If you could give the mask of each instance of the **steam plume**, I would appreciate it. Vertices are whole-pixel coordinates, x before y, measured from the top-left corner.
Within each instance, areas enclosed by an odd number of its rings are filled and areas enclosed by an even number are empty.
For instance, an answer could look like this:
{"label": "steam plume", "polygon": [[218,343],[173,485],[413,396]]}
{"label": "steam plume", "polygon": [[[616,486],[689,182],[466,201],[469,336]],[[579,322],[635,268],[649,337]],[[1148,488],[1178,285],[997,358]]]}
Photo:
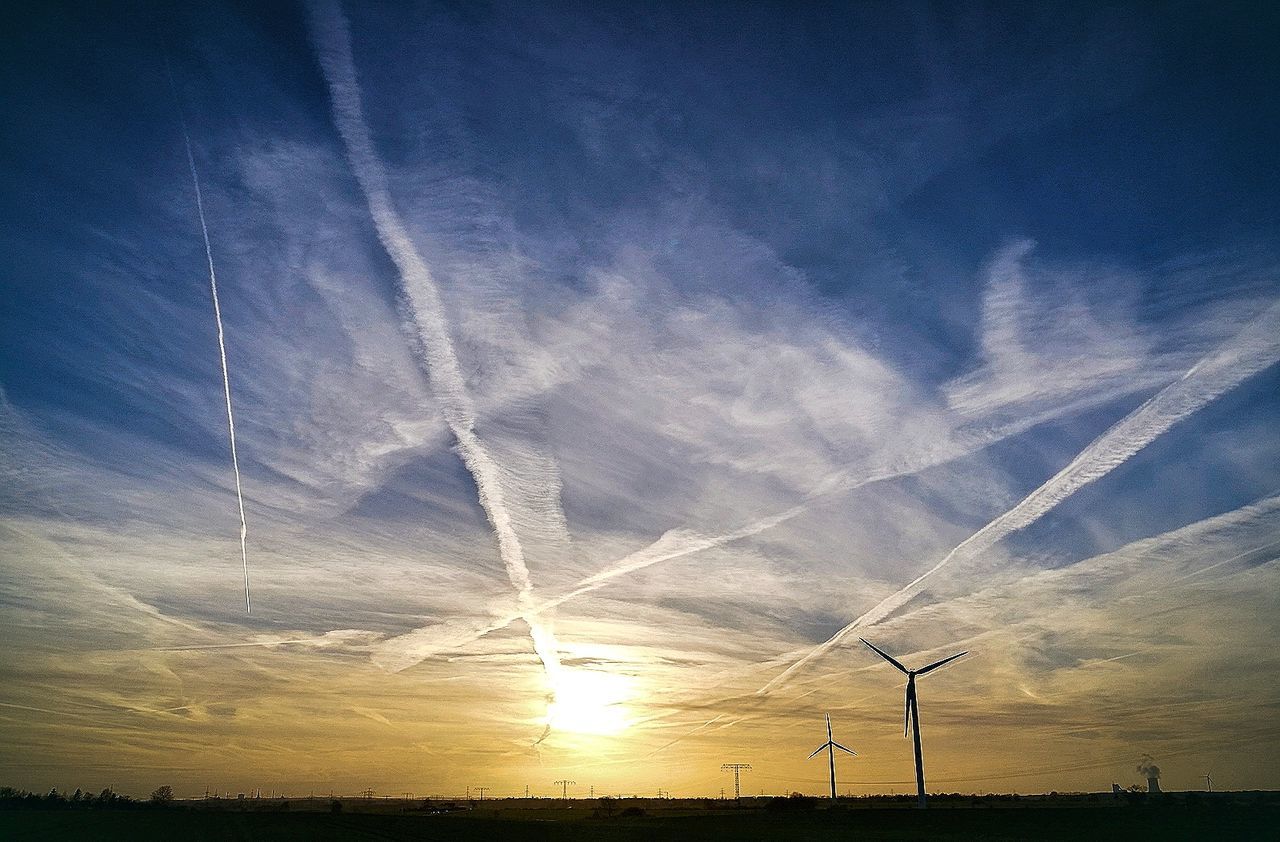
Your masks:
{"label": "steam plume", "polygon": [[1088,445],[1067,466],[1008,511],[996,518],[950,551],[940,562],[812,649],[758,691],[764,695],[779,686],[810,661],[830,650],[856,629],[882,621],[920,592],[925,581],[957,558],[973,558],[1010,534],[1029,526],[1081,488],[1107,475],[1177,423],[1234,387],[1280,360],[1280,303],[1275,303],[1233,337]]}

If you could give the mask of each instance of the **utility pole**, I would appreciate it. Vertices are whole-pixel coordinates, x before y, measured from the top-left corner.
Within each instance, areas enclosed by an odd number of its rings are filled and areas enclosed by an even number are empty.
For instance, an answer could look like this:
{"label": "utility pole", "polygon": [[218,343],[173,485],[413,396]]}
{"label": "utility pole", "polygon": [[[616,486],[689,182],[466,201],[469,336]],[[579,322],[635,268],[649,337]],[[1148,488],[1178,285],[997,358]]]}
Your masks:
{"label": "utility pole", "polygon": [[723,786],[720,790],[720,794],[719,796],[720,800],[724,800],[725,796],[725,792],[723,788]]}
{"label": "utility pole", "polygon": [[752,768],[750,764],[742,763],[726,763],[722,765],[721,770],[725,772],[732,771],[734,775],[735,787],[735,800],[740,801],[741,797],[740,790],[740,771],[751,771]]}
{"label": "utility pole", "polygon": [[479,800],[483,802],[485,793],[489,791],[492,788],[485,786],[478,786],[474,788],[479,792]]}
{"label": "utility pole", "polygon": [[1212,780],[1210,774],[1205,774],[1204,778],[1206,782],[1207,791],[1211,793],[1213,792],[1212,787]]}
{"label": "utility pole", "polygon": [[562,796],[566,803],[568,802],[567,791],[567,786],[572,785],[577,786],[576,781],[564,779],[554,781],[554,784],[562,786]]}

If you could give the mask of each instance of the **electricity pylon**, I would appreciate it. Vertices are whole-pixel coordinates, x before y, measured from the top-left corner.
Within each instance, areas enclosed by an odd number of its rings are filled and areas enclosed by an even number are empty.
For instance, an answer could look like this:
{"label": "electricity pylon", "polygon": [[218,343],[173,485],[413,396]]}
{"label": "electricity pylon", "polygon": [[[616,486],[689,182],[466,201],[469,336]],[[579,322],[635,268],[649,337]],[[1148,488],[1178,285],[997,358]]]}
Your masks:
{"label": "electricity pylon", "polygon": [[491,787],[485,786],[477,786],[473,788],[479,792],[479,800],[483,802],[485,793],[491,790]]}
{"label": "electricity pylon", "polygon": [[740,771],[751,771],[752,768],[750,764],[742,763],[726,763],[721,766],[722,771],[732,771],[734,775],[735,785],[735,800],[740,801]]}
{"label": "electricity pylon", "polygon": [[564,779],[553,782],[555,783],[553,784],[562,786],[562,798],[567,802],[568,799],[567,794],[567,787],[570,785],[576,785],[576,781]]}

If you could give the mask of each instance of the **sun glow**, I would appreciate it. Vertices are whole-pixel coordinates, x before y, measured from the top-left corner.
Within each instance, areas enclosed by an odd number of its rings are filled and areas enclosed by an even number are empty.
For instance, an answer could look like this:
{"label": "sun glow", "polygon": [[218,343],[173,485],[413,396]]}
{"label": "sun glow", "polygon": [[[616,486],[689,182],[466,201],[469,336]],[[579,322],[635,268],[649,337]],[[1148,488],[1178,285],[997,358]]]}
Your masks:
{"label": "sun glow", "polygon": [[631,723],[625,703],[634,696],[633,679],[627,676],[586,669],[564,669],[555,681],[554,696],[548,708],[548,723],[553,730],[590,735],[615,735],[626,729]]}

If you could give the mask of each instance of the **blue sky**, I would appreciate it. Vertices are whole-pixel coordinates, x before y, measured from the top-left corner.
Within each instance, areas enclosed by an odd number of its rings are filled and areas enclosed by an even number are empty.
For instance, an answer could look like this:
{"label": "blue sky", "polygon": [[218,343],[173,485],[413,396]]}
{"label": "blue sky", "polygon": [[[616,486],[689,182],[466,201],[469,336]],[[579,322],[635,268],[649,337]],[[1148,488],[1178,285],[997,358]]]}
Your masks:
{"label": "blue sky", "polygon": [[[898,693],[844,628],[899,599],[862,629],[917,657],[954,645],[988,649],[936,685],[943,696],[994,688],[990,711],[964,704],[935,727],[963,789],[1018,762],[1015,725],[1051,749],[1094,758],[1087,773],[1045,762],[1010,787],[1102,787],[1147,752],[1191,782],[1212,756],[1214,729],[1248,730],[1236,786],[1275,786],[1275,659],[1249,691],[1209,679],[1251,651],[1274,648],[1278,377],[1280,166],[1275,15],[1241,5],[1095,6],[770,5],[351,5],[52,8],[12,15],[0,87],[12,113],[2,137],[5,272],[0,307],[2,581],[9,684],[0,770],[20,786],[108,768],[97,740],[68,741],[32,714],[93,709],[83,726],[108,745],[147,726],[126,757],[141,787],[159,775],[183,785],[255,767],[283,786],[366,781],[445,788],[460,774],[524,774],[523,765],[588,763],[567,700],[576,694],[631,719],[590,752],[601,780],[629,784],[610,759],[684,740],[695,758],[733,745],[773,758],[773,739],[828,711],[884,744],[864,788],[884,790],[906,758],[875,692]],[[245,494],[256,610],[245,617],[216,330],[181,121],[190,132],[218,276]],[[361,746],[410,745],[434,759],[378,768],[373,748],[330,764],[253,743],[305,698],[325,698],[323,725]],[[981,718],[1010,746],[1007,759],[965,760],[964,727]],[[1142,686],[1168,692],[1168,717],[1135,721]],[[708,769],[665,768],[663,781],[712,792]],[[477,755],[478,739],[496,728],[506,753]],[[344,118],[333,98],[355,93],[361,110]],[[473,704],[496,693],[505,704],[478,716]],[[1086,715],[1105,694],[1111,726]]]}

